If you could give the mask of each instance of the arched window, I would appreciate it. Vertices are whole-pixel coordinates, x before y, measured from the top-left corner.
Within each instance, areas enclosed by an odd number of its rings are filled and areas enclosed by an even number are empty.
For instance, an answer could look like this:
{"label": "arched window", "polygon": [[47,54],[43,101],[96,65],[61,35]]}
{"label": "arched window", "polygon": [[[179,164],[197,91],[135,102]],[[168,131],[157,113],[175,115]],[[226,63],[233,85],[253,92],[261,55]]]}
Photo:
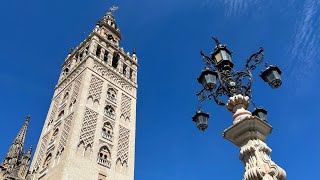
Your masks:
{"label": "arched window", "polygon": [[64,76],[65,75],[68,75],[69,72],[69,68],[65,68],[63,71]]}
{"label": "arched window", "polygon": [[103,60],[106,64],[107,63],[108,59],[109,52],[106,50],[104,56]]}
{"label": "arched window", "polygon": [[64,96],[62,101],[61,104],[67,103],[67,101],[69,97],[69,93],[67,92]]}
{"label": "arched window", "polygon": [[104,127],[103,127],[105,130],[107,134],[112,135],[113,133],[113,128],[110,122],[106,122],[105,124],[104,122]]}
{"label": "arched window", "polygon": [[98,164],[99,164],[106,167],[110,168],[111,163],[110,162],[111,155],[110,151],[107,146],[102,146],[99,151],[98,153],[98,157],[97,160]]}
{"label": "arched window", "polygon": [[46,168],[50,165],[52,157],[52,156],[51,152],[46,158],[43,165],[43,168]]}
{"label": "arched window", "polygon": [[56,128],[53,134],[53,136],[55,139],[59,131],[58,127],[57,130]]}
{"label": "arched window", "polygon": [[72,112],[75,104],[76,102],[76,100],[75,100],[72,102],[71,103],[69,107],[69,111],[67,112]]}
{"label": "arched window", "polygon": [[60,129],[56,128],[53,133],[48,146],[48,149],[50,149],[50,148],[54,143],[56,139],[59,132],[59,130]]}
{"label": "arched window", "polygon": [[109,88],[107,92],[107,98],[112,101],[115,102],[116,102],[116,97],[117,93],[116,92],[113,88]]}
{"label": "arched window", "polygon": [[114,37],[110,34],[108,34],[107,37],[108,40],[110,40],[114,41]]}
{"label": "arched window", "polygon": [[97,47],[96,54],[97,57],[100,58],[101,50],[101,46],[98,45]]}
{"label": "arched window", "polygon": [[115,119],[115,112],[114,108],[110,105],[107,105],[105,108],[104,114],[108,117],[113,118],[111,119]]}
{"label": "arched window", "polygon": [[127,69],[127,65],[125,64],[123,64],[123,73],[126,77],[127,71],[126,73]]}
{"label": "arched window", "polygon": [[112,63],[112,67],[117,68],[120,57],[120,55],[119,54],[115,52],[113,55]]}
{"label": "arched window", "polygon": [[130,68],[129,78],[132,80],[134,79],[132,79],[133,77],[133,69]]}
{"label": "arched window", "polygon": [[110,122],[106,122],[105,124],[104,122],[104,125],[102,129],[102,137],[112,142],[113,140],[113,128]]}
{"label": "arched window", "polygon": [[78,144],[77,153],[78,154],[82,156],[84,156],[85,146],[84,147],[84,142],[82,141]]}
{"label": "arched window", "polygon": [[57,122],[62,120],[64,115],[64,111],[61,111],[58,116],[56,122],[57,120]]}

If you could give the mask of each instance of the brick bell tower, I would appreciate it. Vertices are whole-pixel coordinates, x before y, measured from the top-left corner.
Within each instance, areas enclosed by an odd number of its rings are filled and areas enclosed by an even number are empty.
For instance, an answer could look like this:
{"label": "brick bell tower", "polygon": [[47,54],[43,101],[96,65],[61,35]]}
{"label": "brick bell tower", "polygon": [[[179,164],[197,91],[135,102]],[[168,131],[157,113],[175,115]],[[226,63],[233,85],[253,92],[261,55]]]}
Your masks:
{"label": "brick bell tower", "polygon": [[39,180],[134,180],[134,165],[136,118],[137,74],[138,60],[135,49],[131,55],[118,45],[122,37],[113,14],[117,7],[113,6],[98,23],[90,35],[73,50],[66,58],[63,64],[62,69],[39,140],[31,165],[31,179]]}

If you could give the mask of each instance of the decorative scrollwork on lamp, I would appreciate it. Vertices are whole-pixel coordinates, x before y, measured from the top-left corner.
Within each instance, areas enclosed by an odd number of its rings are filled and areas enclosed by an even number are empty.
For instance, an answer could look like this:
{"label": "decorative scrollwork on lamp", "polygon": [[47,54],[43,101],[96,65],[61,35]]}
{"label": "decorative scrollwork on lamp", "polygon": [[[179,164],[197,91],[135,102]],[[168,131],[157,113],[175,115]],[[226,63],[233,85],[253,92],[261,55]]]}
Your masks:
{"label": "decorative scrollwork on lamp", "polygon": [[[198,82],[203,85],[203,89],[195,94],[198,96],[198,100],[202,105],[202,102],[208,99],[212,99],[219,105],[224,106],[227,104],[227,100],[222,100],[223,96],[229,98],[238,95],[247,96],[252,101],[252,80],[253,80],[251,71],[256,70],[258,66],[263,62],[264,58],[264,50],[261,46],[258,51],[254,52],[250,57],[246,59],[245,64],[245,70],[240,70],[238,71],[233,69],[234,65],[232,61],[232,53],[227,47],[227,45],[222,45],[217,37],[212,37],[216,44],[214,50],[211,54],[211,56],[207,56],[203,51],[199,51],[205,63],[205,69],[201,73],[198,79]],[[277,65],[272,65],[268,66],[265,62],[266,69],[260,73],[260,77],[266,82],[273,88],[277,88],[281,86],[282,82],[281,77],[281,72]],[[266,112],[268,111],[255,108],[257,111],[255,115],[260,115],[266,120]],[[196,114],[197,115],[199,110],[201,111],[201,105]]]}

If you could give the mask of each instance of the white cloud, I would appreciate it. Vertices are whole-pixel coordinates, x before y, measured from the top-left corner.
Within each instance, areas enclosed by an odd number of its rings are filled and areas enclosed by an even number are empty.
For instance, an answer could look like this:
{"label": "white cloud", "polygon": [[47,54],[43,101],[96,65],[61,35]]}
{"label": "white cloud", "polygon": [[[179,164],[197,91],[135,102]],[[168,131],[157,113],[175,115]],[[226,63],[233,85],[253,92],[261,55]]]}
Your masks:
{"label": "white cloud", "polygon": [[316,69],[319,68],[320,48],[320,13],[319,15],[320,7],[320,2],[317,0],[306,0],[304,3],[302,12],[297,15],[301,18],[297,18],[296,26],[293,43],[289,50],[289,56],[290,58],[288,66],[288,71],[290,78],[295,79],[298,86],[301,84],[303,79],[309,78]]}
{"label": "white cloud", "polygon": [[260,8],[261,4],[263,4],[263,0],[223,0],[224,4],[226,8],[226,14],[229,15],[237,15],[245,13],[251,7]]}
{"label": "white cloud", "polygon": [[[222,4],[224,8],[225,14],[228,16],[234,16],[239,15],[246,14],[250,8],[254,8],[258,9],[258,10],[262,8],[262,5],[265,5],[265,0],[219,0],[218,2]],[[204,0],[202,3],[202,7],[210,7],[218,3],[214,0]]]}

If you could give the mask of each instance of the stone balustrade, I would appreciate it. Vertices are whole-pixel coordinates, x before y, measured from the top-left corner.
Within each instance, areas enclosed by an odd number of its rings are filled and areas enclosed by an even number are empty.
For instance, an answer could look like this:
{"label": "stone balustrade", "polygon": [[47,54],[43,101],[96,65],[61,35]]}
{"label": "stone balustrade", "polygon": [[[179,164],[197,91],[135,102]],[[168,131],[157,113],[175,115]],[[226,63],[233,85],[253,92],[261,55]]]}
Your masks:
{"label": "stone balustrade", "polygon": [[106,167],[109,168],[111,167],[111,161],[110,160],[99,157],[97,159],[98,164]]}
{"label": "stone balustrade", "polygon": [[116,117],[115,114],[112,113],[108,111],[105,111],[105,115],[110,118],[113,119],[117,118]]}
{"label": "stone balustrade", "polygon": [[113,136],[110,134],[103,132],[102,131],[102,136],[103,138],[112,142],[113,140]]}

